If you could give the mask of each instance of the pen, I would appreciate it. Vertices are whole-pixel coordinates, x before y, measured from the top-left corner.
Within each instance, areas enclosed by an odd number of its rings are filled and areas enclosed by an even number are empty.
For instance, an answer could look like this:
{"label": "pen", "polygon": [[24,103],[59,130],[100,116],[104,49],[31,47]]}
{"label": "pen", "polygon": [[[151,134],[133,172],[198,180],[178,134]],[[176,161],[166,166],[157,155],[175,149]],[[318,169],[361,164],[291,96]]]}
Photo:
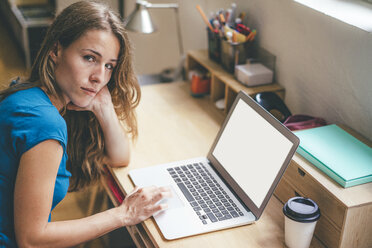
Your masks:
{"label": "pen", "polygon": [[253,41],[253,39],[254,39],[257,32],[255,29],[250,33],[248,34],[250,35],[246,36],[246,41]]}
{"label": "pen", "polygon": [[252,32],[253,34],[250,40],[251,41],[253,41],[257,33],[258,32],[254,29]]}
{"label": "pen", "polygon": [[237,7],[236,3],[232,3],[231,6],[231,11],[230,15],[231,21],[234,21],[236,17],[236,7]]}
{"label": "pen", "polygon": [[241,12],[239,16],[239,18],[243,21],[245,16],[245,12]]}
{"label": "pen", "polygon": [[236,31],[232,32],[232,42],[235,43],[237,42],[236,32],[234,32]]}
{"label": "pen", "polygon": [[[248,35],[252,32],[251,31],[249,28],[242,24],[237,22],[236,29],[239,32],[244,35]],[[239,19],[240,21],[240,18],[236,18]]]}
{"label": "pen", "polygon": [[215,19],[214,21],[213,19],[213,24],[214,28],[218,30],[220,27],[221,26],[219,21]]}
{"label": "pen", "polygon": [[213,28],[209,21],[208,20],[205,14],[199,5],[196,5],[196,7],[201,15],[202,17],[202,18],[207,25],[211,31],[212,32],[214,32]]}
{"label": "pen", "polygon": [[219,18],[220,16],[220,21],[222,25],[225,25],[225,19],[223,13],[220,13]]}
{"label": "pen", "polygon": [[234,25],[232,17],[232,9],[230,8],[231,9],[227,9],[226,14],[226,19],[225,17],[227,25],[232,26]]}

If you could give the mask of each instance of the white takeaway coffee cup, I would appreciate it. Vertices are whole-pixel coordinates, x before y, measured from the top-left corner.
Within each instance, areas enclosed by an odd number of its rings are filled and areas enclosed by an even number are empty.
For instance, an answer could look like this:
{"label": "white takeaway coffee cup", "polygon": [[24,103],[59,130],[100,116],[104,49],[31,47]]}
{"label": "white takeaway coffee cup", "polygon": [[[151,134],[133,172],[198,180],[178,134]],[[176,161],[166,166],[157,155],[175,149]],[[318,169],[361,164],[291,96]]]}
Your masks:
{"label": "white takeaway coffee cup", "polygon": [[300,197],[293,197],[287,201],[283,208],[283,212],[285,217],[285,244],[290,248],[309,248],[313,235],[315,227],[317,222],[320,217],[320,210],[317,204],[312,200],[308,198]]}

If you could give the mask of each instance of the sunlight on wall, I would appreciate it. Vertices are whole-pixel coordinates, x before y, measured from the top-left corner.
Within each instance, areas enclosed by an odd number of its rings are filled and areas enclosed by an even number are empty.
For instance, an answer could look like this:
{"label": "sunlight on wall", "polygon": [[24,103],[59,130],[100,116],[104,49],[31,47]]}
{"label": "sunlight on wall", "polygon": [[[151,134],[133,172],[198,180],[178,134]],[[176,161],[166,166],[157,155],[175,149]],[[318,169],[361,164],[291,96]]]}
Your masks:
{"label": "sunlight on wall", "polygon": [[294,0],[297,2],[314,9],[327,15],[335,18],[344,22],[362,29],[369,32],[372,32],[372,4],[364,3],[360,1],[350,0],[338,1],[340,0]]}

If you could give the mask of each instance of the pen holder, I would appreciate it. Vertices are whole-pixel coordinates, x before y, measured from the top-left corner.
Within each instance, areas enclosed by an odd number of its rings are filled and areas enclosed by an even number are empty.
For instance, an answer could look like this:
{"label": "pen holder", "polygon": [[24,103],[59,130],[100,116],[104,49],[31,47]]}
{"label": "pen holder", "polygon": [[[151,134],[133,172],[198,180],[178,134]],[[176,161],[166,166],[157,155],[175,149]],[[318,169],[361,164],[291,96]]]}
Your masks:
{"label": "pen holder", "polygon": [[221,45],[222,43],[221,56],[221,61],[222,67],[226,70],[231,73],[234,73],[235,65],[241,64],[245,64],[248,57],[247,56],[247,51],[248,51],[252,50],[250,48],[252,43],[250,42],[238,43],[232,43],[226,40],[222,40]]}
{"label": "pen holder", "polygon": [[208,27],[207,31],[208,37],[208,54],[210,59],[218,63],[220,63],[221,59],[221,39],[218,33],[216,33],[212,32]]}

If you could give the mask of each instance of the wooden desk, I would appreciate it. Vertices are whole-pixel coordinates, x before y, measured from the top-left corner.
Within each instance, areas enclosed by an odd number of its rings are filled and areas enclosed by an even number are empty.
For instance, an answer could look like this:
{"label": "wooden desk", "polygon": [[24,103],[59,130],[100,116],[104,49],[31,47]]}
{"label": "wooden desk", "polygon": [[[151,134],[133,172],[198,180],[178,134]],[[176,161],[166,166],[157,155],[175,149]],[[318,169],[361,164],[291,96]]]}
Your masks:
{"label": "wooden desk", "polygon": [[[128,176],[128,170],[142,167],[200,156],[206,156],[224,118],[223,113],[216,109],[208,98],[192,98],[189,93],[189,84],[181,82],[179,83],[161,84],[145,86],[142,89],[142,99],[138,108],[139,138],[132,150],[131,165],[127,168],[121,168],[110,170],[124,194],[131,192],[134,187]],[[158,229],[154,220],[151,218],[142,223],[128,229],[137,246],[146,247],[269,247],[284,247],[284,218],[282,212],[282,205],[278,199],[273,196],[260,219],[254,224],[171,241],[165,240]],[[324,247],[315,237],[311,247]]]}

